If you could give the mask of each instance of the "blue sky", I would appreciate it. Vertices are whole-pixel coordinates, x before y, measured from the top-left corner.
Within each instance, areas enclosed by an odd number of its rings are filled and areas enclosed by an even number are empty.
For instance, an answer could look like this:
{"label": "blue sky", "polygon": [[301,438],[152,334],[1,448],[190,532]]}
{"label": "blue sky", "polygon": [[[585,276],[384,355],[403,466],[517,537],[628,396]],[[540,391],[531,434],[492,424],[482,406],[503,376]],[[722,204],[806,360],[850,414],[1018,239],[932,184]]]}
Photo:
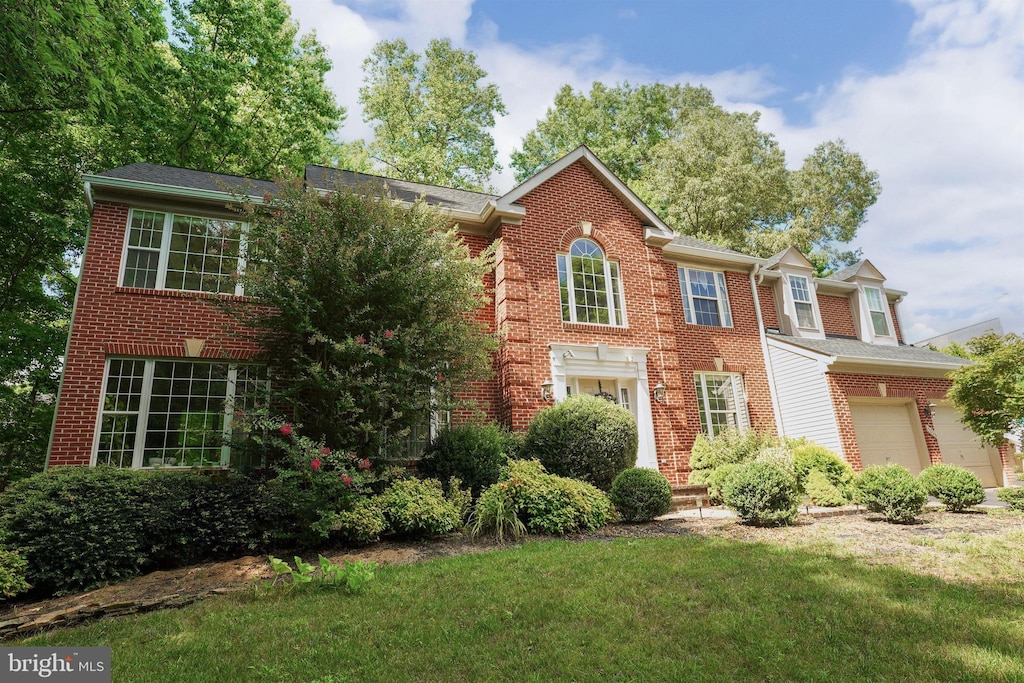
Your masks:
{"label": "blue sky", "polygon": [[[504,98],[508,112],[493,129],[502,164],[546,110],[563,83],[587,91],[592,82],[686,82],[706,85],[727,110],[761,112],[761,128],[775,135],[793,168],[819,143],[841,137],[879,173],[884,190],[854,242],[887,278],[887,286],[910,292],[900,309],[909,342],[999,316],[1006,330],[1024,333],[1024,3],[1019,0],[802,0],[553,1],[505,0],[288,0],[303,31],[314,29],[335,63],[327,81],[349,113],[342,138],[369,137],[358,103],[362,62],[377,41],[402,38],[419,51],[432,38],[450,38],[457,46],[473,50]],[[508,191],[514,182],[508,168],[491,179],[498,191]]]}

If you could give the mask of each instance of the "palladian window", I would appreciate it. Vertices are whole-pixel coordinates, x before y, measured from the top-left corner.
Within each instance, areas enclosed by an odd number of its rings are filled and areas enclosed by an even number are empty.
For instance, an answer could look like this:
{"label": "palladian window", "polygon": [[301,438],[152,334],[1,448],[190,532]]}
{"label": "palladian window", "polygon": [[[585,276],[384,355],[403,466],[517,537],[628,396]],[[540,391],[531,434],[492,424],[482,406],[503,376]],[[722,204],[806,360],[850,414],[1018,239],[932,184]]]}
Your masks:
{"label": "palladian window", "polygon": [[586,238],[573,241],[568,254],[558,254],[557,259],[562,315],[562,320],[566,322],[599,324],[621,326],[625,325],[624,307],[618,263],[605,258],[605,254],[596,242]]}

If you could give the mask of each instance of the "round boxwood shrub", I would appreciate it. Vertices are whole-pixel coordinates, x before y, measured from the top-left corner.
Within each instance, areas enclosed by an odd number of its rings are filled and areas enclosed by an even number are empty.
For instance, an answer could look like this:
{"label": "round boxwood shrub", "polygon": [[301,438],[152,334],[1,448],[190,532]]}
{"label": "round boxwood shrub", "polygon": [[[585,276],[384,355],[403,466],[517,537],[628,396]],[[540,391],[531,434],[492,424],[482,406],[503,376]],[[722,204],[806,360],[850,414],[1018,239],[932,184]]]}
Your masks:
{"label": "round boxwood shrub", "polygon": [[608,491],[619,473],[635,465],[638,446],[638,433],[636,423],[629,411],[609,401],[588,395],[576,395],[538,412],[529,427],[523,449],[522,459],[538,459],[549,473],[581,480]]}
{"label": "round boxwood shrub", "polygon": [[958,512],[983,502],[985,498],[984,490],[980,480],[974,473],[964,468],[949,464],[935,464],[923,470],[918,479],[928,495],[933,496],[946,506],[949,511]]}
{"label": "round boxwood shrub", "polygon": [[888,521],[898,523],[911,523],[923,508],[927,500],[927,495],[923,487],[906,468],[894,462],[883,466],[869,466],[855,480],[855,500],[873,512],[882,513]]}
{"label": "round boxwood shrub", "polygon": [[807,476],[805,484],[805,493],[815,505],[825,507],[836,507],[848,504],[849,501],[843,493],[829,480],[827,476],[817,469],[811,469]]}
{"label": "round boxwood shrub", "polygon": [[623,520],[633,522],[645,522],[667,513],[671,505],[672,493],[671,485],[665,476],[656,470],[641,468],[630,468],[619,474],[613,482],[609,497]]}
{"label": "round boxwood shrub", "polygon": [[822,446],[812,443],[805,443],[794,447],[792,451],[798,487],[801,491],[805,491],[806,484],[809,473],[813,470],[821,472],[835,488],[848,499],[852,494],[852,488],[855,474],[851,466],[832,451]]}
{"label": "round boxwood shrub", "polygon": [[723,489],[724,503],[731,509],[746,523],[758,526],[777,526],[790,524],[796,519],[799,499],[794,476],[778,463],[766,460],[739,465],[724,482]]}
{"label": "round boxwood shrub", "polygon": [[498,481],[501,469],[507,460],[507,447],[509,439],[504,431],[496,425],[468,423],[442,429],[427,447],[422,458],[417,464],[417,470],[425,477],[447,481],[454,477],[460,479],[463,484],[471,488],[474,497],[478,497],[483,490]]}

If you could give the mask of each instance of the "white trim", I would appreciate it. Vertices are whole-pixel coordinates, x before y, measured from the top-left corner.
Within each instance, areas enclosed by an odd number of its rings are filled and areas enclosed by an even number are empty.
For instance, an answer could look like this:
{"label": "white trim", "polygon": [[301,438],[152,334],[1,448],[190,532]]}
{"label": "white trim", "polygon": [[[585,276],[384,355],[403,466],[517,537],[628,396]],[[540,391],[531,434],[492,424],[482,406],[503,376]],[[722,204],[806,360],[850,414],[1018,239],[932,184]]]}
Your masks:
{"label": "white trim", "polygon": [[765,332],[760,304],[760,297],[755,276],[761,272],[759,267],[752,270],[749,276],[760,343],[768,381],[769,395],[771,399],[777,434],[784,435],[784,429],[777,388],[775,382],[775,374]]}

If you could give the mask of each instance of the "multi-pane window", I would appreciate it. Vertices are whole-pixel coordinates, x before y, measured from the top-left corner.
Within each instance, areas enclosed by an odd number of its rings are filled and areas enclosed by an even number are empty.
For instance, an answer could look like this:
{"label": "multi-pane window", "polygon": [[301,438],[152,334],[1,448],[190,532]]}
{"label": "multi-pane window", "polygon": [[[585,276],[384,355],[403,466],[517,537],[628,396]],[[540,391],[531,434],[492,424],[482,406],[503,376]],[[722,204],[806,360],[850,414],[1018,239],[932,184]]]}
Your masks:
{"label": "multi-pane window", "polygon": [[264,404],[267,390],[266,368],[262,366],[170,360],[115,359],[109,361],[97,449],[97,463],[125,467],[170,466],[221,466],[231,464],[229,442],[234,411],[249,409]]}
{"label": "multi-pane window", "polygon": [[163,212],[132,210],[129,221],[127,241],[122,278],[123,286],[234,294],[241,294],[235,275],[243,266],[240,245],[241,224],[235,221],[172,214]]}
{"label": "multi-pane window", "polygon": [[732,321],[725,281],[724,273],[687,268],[679,268],[680,285],[683,295],[685,322],[693,324],[727,327],[732,327]]}
{"label": "multi-pane window", "polygon": [[712,438],[726,428],[745,430],[748,425],[745,396],[741,375],[730,373],[697,373],[694,378],[702,431]]}
{"label": "multi-pane window", "polygon": [[562,320],[568,322],[591,323],[621,326],[625,325],[624,306],[618,263],[607,259],[601,249],[593,240],[579,239],[572,243],[568,254],[558,254],[557,261],[562,313]]}
{"label": "multi-pane window", "polygon": [[883,301],[880,289],[873,287],[864,287],[864,291],[867,302],[867,306],[871,319],[875,335],[882,336],[887,336],[890,334]]}
{"label": "multi-pane window", "polygon": [[816,329],[816,325],[811,296],[807,277],[795,275],[788,275],[789,281],[790,289],[794,302],[798,326],[802,328],[811,328]]}

